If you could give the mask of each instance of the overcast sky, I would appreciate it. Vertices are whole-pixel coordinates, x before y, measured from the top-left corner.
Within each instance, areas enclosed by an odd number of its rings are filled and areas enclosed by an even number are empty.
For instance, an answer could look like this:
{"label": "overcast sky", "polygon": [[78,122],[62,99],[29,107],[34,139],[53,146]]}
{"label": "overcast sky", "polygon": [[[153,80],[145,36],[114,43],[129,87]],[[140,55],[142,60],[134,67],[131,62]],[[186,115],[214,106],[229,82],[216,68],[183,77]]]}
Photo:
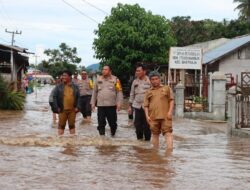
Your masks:
{"label": "overcast sky", "polygon": [[[94,37],[93,31],[97,29],[98,23],[103,21],[105,16],[109,15],[112,7],[116,6],[118,2],[122,3],[133,4],[138,3],[139,5],[147,10],[151,10],[155,14],[162,15],[169,19],[175,16],[191,16],[191,18],[196,20],[203,19],[212,19],[218,21],[222,21],[224,18],[229,20],[237,18],[238,12],[234,11],[235,5],[232,0],[119,0],[63,0],[0,0],[0,43],[9,44],[11,40],[11,35],[5,32],[6,28],[11,31],[15,30],[22,31],[22,35],[15,35],[15,45],[27,48],[39,56],[38,61],[44,58],[43,54],[43,50],[49,48],[57,48],[61,42],[65,42],[71,46],[77,47],[78,51],[78,55],[82,58],[82,65],[88,66],[88,65],[99,62],[94,57],[94,52],[92,49],[92,45]],[[64,2],[65,1],[82,12],[82,15]]]}

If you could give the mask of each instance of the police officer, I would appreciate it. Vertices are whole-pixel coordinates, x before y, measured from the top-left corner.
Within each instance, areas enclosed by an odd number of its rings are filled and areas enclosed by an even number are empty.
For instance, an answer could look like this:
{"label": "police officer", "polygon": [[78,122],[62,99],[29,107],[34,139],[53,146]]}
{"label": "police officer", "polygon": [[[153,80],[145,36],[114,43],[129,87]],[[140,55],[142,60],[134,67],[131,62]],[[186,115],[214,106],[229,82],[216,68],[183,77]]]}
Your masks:
{"label": "police officer", "polygon": [[94,111],[96,105],[97,107],[98,126],[97,128],[100,135],[105,135],[105,130],[106,122],[106,118],[107,120],[111,129],[111,135],[114,136],[116,132],[117,128],[117,112],[115,111],[120,111],[123,98],[122,90],[121,85],[119,79],[115,76],[111,74],[111,70],[110,66],[106,65],[105,65],[102,70],[102,76],[98,77],[96,83],[95,83],[91,100],[92,111],[93,110]]}
{"label": "police officer", "polygon": [[129,102],[130,104],[128,110],[129,113],[133,111],[131,110],[134,109],[135,113],[134,125],[136,129],[137,140],[141,140],[150,141],[151,137],[151,132],[146,119],[144,110],[143,108],[144,96],[147,90],[151,89],[151,84],[149,79],[146,75],[146,73],[144,65],[137,65],[136,70],[136,77],[137,77],[133,82],[131,88]]}
{"label": "police officer", "polygon": [[92,92],[93,87],[93,83],[91,79],[88,78],[87,73],[84,69],[81,73],[82,80],[78,80],[77,86],[78,85],[80,93],[80,100],[81,108],[80,110],[84,119],[86,119],[86,121],[90,122],[91,118],[91,107],[90,103]]}
{"label": "police officer", "polygon": [[75,85],[77,85],[79,80],[78,79],[78,72],[76,71],[75,70],[72,81]]}

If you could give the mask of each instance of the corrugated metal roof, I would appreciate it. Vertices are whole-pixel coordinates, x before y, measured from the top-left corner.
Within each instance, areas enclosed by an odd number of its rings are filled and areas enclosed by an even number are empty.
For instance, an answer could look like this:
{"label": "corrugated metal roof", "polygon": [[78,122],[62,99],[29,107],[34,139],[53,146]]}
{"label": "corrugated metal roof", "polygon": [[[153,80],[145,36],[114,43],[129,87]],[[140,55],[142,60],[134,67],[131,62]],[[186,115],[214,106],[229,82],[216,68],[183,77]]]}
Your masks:
{"label": "corrugated metal roof", "polygon": [[220,38],[218,39],[212,40],[203,42],[190,45],[184,47],[193,48],[201,48],[205,54],[205,52],[208,52],[216,48],[217,47],[222,46],[220,45],[224,44],[230,40],[232,39],[224,38]]}
{"label": "corrugated metal roof", "polygon": [[205,53],[204,52],[203,60],[203,64],[213,63],[213,62],[218,60],[228,54],[239,48],[248,43],[250,43],[250,35],[245,35],[247,36],[244,36],[232,39],[224,44],[212,50]]}
{"label": "corrugated metal roof", "polygon": [[4,48],[8,49],[12,49],[18,52],[27,53],[26,51],[27,49],[26,48],[22,48],[17,46],[6,45],[4,44],[0,44],[0,46],[2,46]]}

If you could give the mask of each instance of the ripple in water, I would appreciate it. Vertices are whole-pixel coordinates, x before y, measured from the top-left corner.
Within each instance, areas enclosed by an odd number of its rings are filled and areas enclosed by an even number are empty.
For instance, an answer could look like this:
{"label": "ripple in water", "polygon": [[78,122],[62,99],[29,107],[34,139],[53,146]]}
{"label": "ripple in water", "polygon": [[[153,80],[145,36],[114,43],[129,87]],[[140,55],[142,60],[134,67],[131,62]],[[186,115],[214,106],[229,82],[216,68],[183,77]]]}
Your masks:
{"label": "ripple in water", "polygon": [[41,136],[29,135],[29,136],[7,137],[0,137],[0,144],[6,145],[21,146],[55,146],[59,147],[70,146],[142,146],[146,144],[145,142],[127,140],[104,137],[97,136],[95,137],[79,136],[75,135],[63,136]]}

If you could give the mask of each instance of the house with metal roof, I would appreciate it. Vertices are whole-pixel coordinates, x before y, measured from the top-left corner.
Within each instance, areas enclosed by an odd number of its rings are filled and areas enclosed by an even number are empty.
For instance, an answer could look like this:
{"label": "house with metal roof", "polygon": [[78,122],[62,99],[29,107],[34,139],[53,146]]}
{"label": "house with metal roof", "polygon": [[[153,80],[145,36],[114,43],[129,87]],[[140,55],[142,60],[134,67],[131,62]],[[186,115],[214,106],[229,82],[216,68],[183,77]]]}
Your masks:
{"label": "house with metal roof", "polygon": [[[189,45],[184,48],[198,48],[202,49],[203,53],[202,66],[202,80],[200,80],[200,70],[182,70],[171,72],[171,76],[174,82],[182,81],[180,82],[185,85],[186,91],[191,91],[185,94],[187,94],[202,95],[206,97],[208,93],[209,78],[208,73],[213,73],[217,71],[225,74],[227,79],[227,89],[231,86],[235,85],[237,76],[239,81],[242,72],[250,72],[250,34],[242,36],[240,36],[232,39],[222,38],[205,42]],[[200,86],[202,83],[203,89],[195,87]]]}
{"label": "house with metal roof", "polygon": [[27,66],[29,66],[29,60],[27,54],[29,54],[29,53],[26,48],[22,48],[17,46],[6,45],[4,44],[0,44],[0,73],[7,81],[20,83],[22,80],[22,78],[27,69]]}
{"label": "house with metal roof", "polygon": [[203,64],[207,71],[208,72],[213,72],[218,71],[222,72],[226,74],[230,73],[232,76],[236,77],[236,75],[240,75],[241,73],[246,71],[250,72],[250,34],[247,35],[238,37],[229,40],[221,45],[208,51],[204,53],[203,58]]}
{"label": "house with metal roof", "polygon": [[220,38],[218,39],[212,40],[204,42],[194,44],[186,46],[184,47],[197,48],[201,48],[203,52],[204,53],[205,53],[214,49],[224,44],[229,41],[231,40],[227,38]]}

